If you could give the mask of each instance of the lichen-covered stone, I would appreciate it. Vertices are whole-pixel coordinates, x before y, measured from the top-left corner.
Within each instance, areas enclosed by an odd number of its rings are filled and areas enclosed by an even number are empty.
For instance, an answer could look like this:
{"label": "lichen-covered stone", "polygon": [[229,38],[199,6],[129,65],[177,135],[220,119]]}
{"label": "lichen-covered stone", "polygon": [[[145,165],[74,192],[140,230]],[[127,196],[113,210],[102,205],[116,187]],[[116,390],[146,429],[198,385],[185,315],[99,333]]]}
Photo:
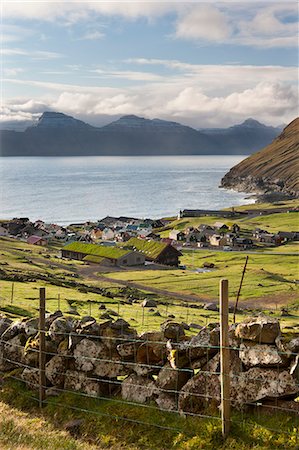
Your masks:
{"label": "lichen-covered stone", "polygon": [[261,344],[274,344],[277,337],[280,333],[280,326],[278,320],[264,315],[260,315],[258,316],[249,318],[241,323],[237,325],[235,332],[236,337],[242,339],[249,340],[257,342]]}
{"label": "lichen-covered stone", "polygon": [[121,391],[122,397],[124,400],[141,403],[145,403],[151,399],[152,399],[154,395],[158,392],[158,390],[152,378],[143,377],[133,374],[132,374],[122,382]]}
{"label": "lichen-covered stone", "polygon": [[1,316],[0,319],[0,338],[2,335],[12,323],[13,321],[10,319],[4,316]]}
{"label": "lichen-covered stone", "polygon": [[248,367],[260,366],[263,367],[280,366],[284,366],[287,364],[288,360],[285,355],[278,350],[276,346],[273,346],[262,344],[261,345],[248,343],[246,344],[240,344],[239,356],[244,365]]}
{"label": "lichen-covered stone", "polygon": [[164,390],[171,391],[174,393],[180,390],[187,382],[191,378],[193,374],[193,369],[173,369],[169,363],[166,363],[157,376],[156,383],[158,387]]}
{"label": "lichen-covered stone", "polygon": [[198,414],[202,413],[207,406],[211,407],[212,406],[218,407],[220,403],[220,385],[219,376],[217,375],[206,372],[200,372],[192,378],[184,385],[179,394],[178,406],[180,413],[187,413]]}
{"label": "lichen-covered stone", "polygon": [[169,321],[165,321],[167,322],[162,323],[160,327],[165,339],[169,339],[175,342],[177,342],[185,335],[185,331],[183,326],[179,323]]}
{"label": "lichen-covered stone", "polygon": [[117,350],[122,359],[126,361],[132,361],[136,360],[137,350],[140,344],[139,342],[127,342],[117,345]]}
{"label": "lichen-covered stone", "polygon": [[11,370],[13,368],[17,368],[22,367],[22,364],[24,364],[24,346],[26,341],[26,337],[23,333],[15,336],[11,339],[5,342],[0,344],[0,370],[3,371]]}
{"label": "lichen-covered stone", "polygon": [[16,336],[21,333],[23,333],[23,324],[21,321],[17,321],[10,324],[1,335],[1,341],[8,341],[15,337]]}
{"label": "lichen-covered stone", "polygon": [[63,318],[64,317],[57,317],[51,324],[49,328],[49,332],[48,333],[52,340],[59,343],[59,342],[63,341],[72,330],[73,325],[71,320]]}
{"label": "lichen-covered stone", "polygon": [[[242,362],[238,354],[238,351],[234,350],[230,350],[229,355],[229,371],[231,376],[239,374],[244,371],[244,367]],[[221,372],[221,368],[220,353],[217,353],[214,357],[207,362],[207,364],[202,366],[202,370],[209,372],[209,373],[219,375]]]}
{"label": "lichen-covered stone", "polygon": [[292,375],[287,370],[281,371],[273,369],[268,369],[255,367],[250,369],[231,380],[231,399],[232,405],[239,408],[248,403],[253,403],[267,397],[272,398],[291,396],[295,396],[299,391],[299,387]]}
{"label": "lichen-covered stone", "polygon": [[98,361],[98,359],[102,358],[109,359],[109,352],[105,344],[99,340],[95,342],[95,341],[85,338],[79,342],[79,343],[75,348],[73,353],[75,360],[76,368],[81,371],[88,372],[93,371]]}
{"label": "lichen-covered stone", "polygon": [[31,337],[29,336],[34,336],[37,334],[39,325],[39,320],[36,318],[31,318],[33,319],[29,319],[24,322],[24,331],[26,335],[26,336]]}
{"label": "lichen-covered stone", "polygon": [[119,376],[123,376],[128,374],[128,369],[125,363],[121,361],[118,354],[115,353],[108,356],[103,356],[98,359],[95,365],[94,369],[94,373],[100,377],[114,378]]}
{"label": "lichen-covered stone", "polygon": [[22,373],[21,376],[22,380],[26,383],[26,385],[30,390],[37,391],[39,390],[39,370],[36,368],[25,368]]}
{"label": "lichen-covered stone", "polygon": [[292,339],[287,345],[288,350],[293,354],[298,354],[299,352],[299,337]]}
{"label": "lichen-covered stone", "polygon": [[64,383],[66,367],[67,366],[65,358],[62,357],[58,355],[55,355],[46,365],[46,377],[50,382],[52,384],[57,387],[63,387]]}
{"label": "lichen-covered stone", "polygon": [[164,392],[160,392],[155,400],[155,401],[159,408],[164,411],[177,411],[178,406],[177,405],[177,400],[174,396]]}
{"label": "lichen-covered stone", "polygon": [[[137,350],[136,357],[136,365],[137,366],[133,366],[133,370],[140,369],[137,367],[139,365],[144,366],[148,366],[148,370],[147,372],[159,370],[159,367],[162,367],[166,358],[166,340],[162,332],[147,332],[141,334],[138,339],[140,344]],[[143,374],[145,371],[146,367],[143,367]]]}
{"label": "lichen-covered stone", "polygon": [[86,373],[70,370],[67,370],[65,374],[64,390],[71,391],[77,391],[82,392],[88,395],[88,396],[92,396],[96,397],[101,395],[105,391],[105,387],[100,381],[93,377],[89,377]]}
{"label": "lichen-covered stone", "polygon": [[204,357],[209,360],[219,349],[220,330],[218,326],[212,329],[205,327],[200,330],[198,334],[194,336],[189,340],[188,339],[175,343],[169,341],[167,342],[168,358],[172,367],[175,368],[191,367],[193,360],[198,360]]}

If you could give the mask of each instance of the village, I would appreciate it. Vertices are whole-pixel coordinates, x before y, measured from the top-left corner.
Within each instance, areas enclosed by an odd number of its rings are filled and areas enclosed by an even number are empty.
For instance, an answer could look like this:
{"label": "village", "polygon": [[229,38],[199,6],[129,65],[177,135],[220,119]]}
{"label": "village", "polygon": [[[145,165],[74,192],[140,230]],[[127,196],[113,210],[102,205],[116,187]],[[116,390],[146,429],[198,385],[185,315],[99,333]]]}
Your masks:
{"label": "village", "polygon": [[[287,243],[299,240],[299,231],[278,231],[274,233],[258,227],[251,230],[241,225],[238,219],[244,217],[258,217],[270,211],[251,210],[235,212],[232,207],[232,211],[185,210],[179,212],[178,217],[155,219],[142,219],[122,216],[118,217],[108,216],[98,221],[81,223],[73,223],[67,226],[59,225],[38,220],[33,222],[28,218],[17,218],[1,222],[0,229],[0,236],[14,238],[29,244],[43,247],[57,245],[60,249],[60,258],[79,260],[87,264],[95,264],[104,268],[126,268],[140,266],[140,268],[170,267],[187,268],[180,265],[180,258],[182,250],[190,250],[251,251],[277,247]],[[197,226],[184,225],[181,221],[189,217],[192,221],[195,217],[199,220]],[[223,219],[211,223],[211,216]],[[290,213],[298,211],[290,209]]]}

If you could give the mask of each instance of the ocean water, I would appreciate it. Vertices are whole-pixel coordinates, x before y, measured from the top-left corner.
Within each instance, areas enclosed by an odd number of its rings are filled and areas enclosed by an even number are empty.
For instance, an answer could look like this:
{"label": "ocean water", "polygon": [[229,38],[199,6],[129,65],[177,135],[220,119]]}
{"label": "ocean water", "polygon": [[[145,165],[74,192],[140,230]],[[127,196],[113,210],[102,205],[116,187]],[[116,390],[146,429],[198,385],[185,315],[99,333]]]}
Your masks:
{"label": "ocean water", "polygon": [[218,188],[221,178],[232,166],[242,160],[244,156],[164,156],[162,157],[71,157],[67,158],[47,157],[28,157],[0,158],[1,176],[1,193],[0,218],[28,217],[32,220],[40,219],[62,224],[100,219],[107,215],[124,215],[144,218],[148,217],[155,218],[177,214],[183,208],[195,209],[199,208],[216,209],[253,202],[245,199],[245,194]]}

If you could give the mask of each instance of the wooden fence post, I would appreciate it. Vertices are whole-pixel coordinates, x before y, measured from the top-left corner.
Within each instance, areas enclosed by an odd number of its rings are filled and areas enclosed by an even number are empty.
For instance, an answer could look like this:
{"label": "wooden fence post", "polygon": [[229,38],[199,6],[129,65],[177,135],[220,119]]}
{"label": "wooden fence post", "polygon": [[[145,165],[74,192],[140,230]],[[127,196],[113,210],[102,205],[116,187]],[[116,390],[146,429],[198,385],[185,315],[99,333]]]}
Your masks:
{"label": "wooden fence post", "polygon": [[11,304],[13,304],[14,294],[14,282],[12,282],[11,297]]}
{"label": "wooden fence post", "polygon": [[230,370],[230,355],[228,333],[228,280],[224,279],[220,281],[220,352],[221,374],[221,408],[222,430],[222,434],[224,439],[228,436],[230,429],[230,378],[229,374]]}
{"label": "wooden fence post", "polygon": [[42,408],[45,397],[46,384],[45,367],[46,363],[45,342],[45,297],[46,299],[45,292],[45,288],[40,288],[39,293],[40,294],[39,299],[39,404],[40,408]]}

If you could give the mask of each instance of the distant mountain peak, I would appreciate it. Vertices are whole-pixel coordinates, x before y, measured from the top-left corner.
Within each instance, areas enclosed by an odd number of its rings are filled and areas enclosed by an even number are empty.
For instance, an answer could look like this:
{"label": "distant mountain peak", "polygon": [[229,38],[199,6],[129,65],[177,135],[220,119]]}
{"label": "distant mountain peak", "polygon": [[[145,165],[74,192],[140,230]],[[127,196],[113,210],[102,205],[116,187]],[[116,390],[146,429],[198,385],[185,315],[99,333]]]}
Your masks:
{"label": "distant mountain peak", "polygon": [[141,117],[131,114],[129,115],[125,115],[120,117],[119,121],[124,120],[146,120],[145,118]]}
{"label": "distant mountain peak", "polygon": [[91,128],[91,126],[80,120],[76,119],[73,117],[60,112],[49,111],[45,111],[40,117],[37,122],[35,126],[39,128],[54,128],[77,127],[86,127]]}
{"label": "distant mountain peak", "polygon": [[183,125],[177,122],[169,121],[156,118],[152,119],[141,117],[134,115],[126,115],[121,117],[117,120],[107,125],[102,129],[125,130],[135,130],[133,129],[155,131],[159,130],[164,132],[168,130],[171,131],[175,131],[190,130],[195,131],[193,128]]}
{"label": "distant mountain peak", "polygon": [[254,128],[257,127],[264,127],[265,125],[256,120],[252,118],[248,118],[241,124],[239,125],[241,126],[245,126]]}

